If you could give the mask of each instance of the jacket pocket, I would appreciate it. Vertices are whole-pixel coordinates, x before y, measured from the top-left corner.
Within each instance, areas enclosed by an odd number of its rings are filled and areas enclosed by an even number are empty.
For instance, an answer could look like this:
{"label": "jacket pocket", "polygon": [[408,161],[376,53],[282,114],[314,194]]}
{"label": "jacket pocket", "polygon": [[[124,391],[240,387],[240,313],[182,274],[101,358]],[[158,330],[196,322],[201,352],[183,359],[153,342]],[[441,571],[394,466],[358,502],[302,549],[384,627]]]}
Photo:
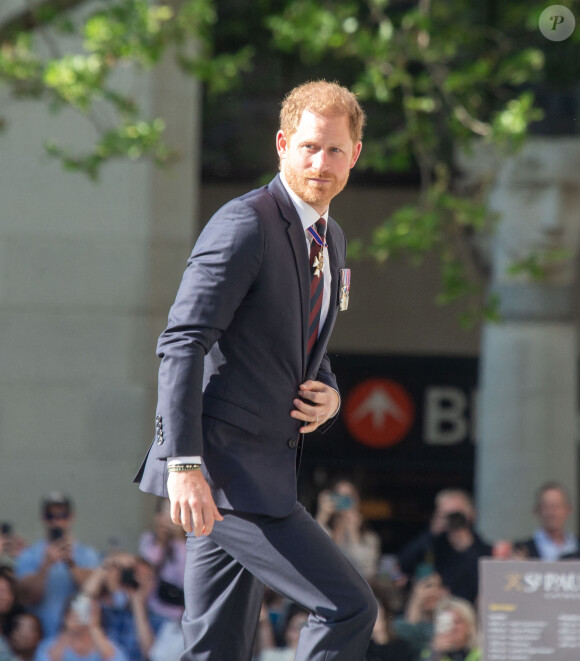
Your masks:
{"label": "jacket pocket", "polygon": [[210,395],[203,395],[203,415],[223,421],[235,426],[251,434],[257,435],[261,429],[262,419],[258,414],[253,412],[230,401]]}

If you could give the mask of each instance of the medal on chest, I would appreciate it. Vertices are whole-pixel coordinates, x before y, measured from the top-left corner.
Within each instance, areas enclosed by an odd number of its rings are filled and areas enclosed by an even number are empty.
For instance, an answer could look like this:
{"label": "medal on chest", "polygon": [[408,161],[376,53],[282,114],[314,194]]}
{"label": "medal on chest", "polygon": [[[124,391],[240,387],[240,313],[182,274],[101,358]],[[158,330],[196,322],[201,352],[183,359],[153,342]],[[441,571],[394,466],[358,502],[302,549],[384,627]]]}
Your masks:
{"label": "medal on chest", "polygon": [[339,311],[346,311],[348,308],[350,291],[351,269],[341,269],[340,272],[339,295]]}

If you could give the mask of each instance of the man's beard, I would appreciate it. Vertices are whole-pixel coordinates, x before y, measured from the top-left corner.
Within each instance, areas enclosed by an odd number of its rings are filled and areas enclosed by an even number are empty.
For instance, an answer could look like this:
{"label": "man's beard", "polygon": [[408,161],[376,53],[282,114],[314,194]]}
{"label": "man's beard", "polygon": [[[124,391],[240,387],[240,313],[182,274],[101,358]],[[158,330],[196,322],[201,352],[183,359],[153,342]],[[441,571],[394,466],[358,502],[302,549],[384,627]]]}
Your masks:
{"label": "man's beard", "polygon": [[[303,200],[312,207],[327,207],[331,200],[345,187],[349,177],[349,172],[340,180],[333,175],[317,172],[312,170],[300,171],[293,168],[287,161],[282,161],[282,170],[287,181],[291,189]],[[317,184],[308,180],[313,178],[317,178],[330,180],[330,185],[326,184]]]}

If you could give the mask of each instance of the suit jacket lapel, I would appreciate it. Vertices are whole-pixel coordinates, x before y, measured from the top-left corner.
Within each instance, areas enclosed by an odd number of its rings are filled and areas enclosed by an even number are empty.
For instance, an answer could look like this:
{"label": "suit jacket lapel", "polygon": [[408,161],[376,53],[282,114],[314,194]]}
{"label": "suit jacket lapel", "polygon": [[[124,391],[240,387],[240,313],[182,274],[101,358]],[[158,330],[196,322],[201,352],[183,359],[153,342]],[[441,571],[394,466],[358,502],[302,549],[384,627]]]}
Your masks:
{"label": "suit jacket lapel", "polygon": [[306,246],[306,241],[303,227],[297,212],[278,175],[269,185],[269,189],[276,200],[283,220],[287,225],[286,230],[293,250],[296,269],[298,277],[300,290],[302,318],[302,374],[305,374],[306,367],[305,363],[308,334],[308,325],[310,302],[310,281],[308,252]]}

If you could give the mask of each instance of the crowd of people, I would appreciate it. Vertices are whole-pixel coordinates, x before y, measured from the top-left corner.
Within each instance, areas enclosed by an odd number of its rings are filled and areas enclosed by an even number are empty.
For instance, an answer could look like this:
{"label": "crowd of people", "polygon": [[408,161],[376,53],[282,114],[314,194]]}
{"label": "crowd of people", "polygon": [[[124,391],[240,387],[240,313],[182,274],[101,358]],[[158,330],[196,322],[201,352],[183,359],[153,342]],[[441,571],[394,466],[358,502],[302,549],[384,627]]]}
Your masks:
{"label": "crowd of people", "polygon": [[[7,525],[2,528],[0,554],[0,661],[177,661],[183,649],[181,623],[184,607],[185,538],[182,529],[172,524],[167,501],[160,499],[151,529],[142,533],[136,554],[118,550],[102,554],[78,541],[73,535],[74,509],[70,498],[56,491],[43,498],[40,512],[45,535],[29,545]],[[534,508],[539,526],[529,539],[486,543],[476,531],[476,512],[469,494],[459,489],[447,489],[438,493],[429,526],[400,550],[388,573],[383,571],[381,541],[362,516],[360,492],[352,482],[343,479],[319,493],[315,518],[372,586],[379,607],[378,615],[365,661],[476,661],[481,658],[477,628],[478,562],[480,557],[561,559],[580,557],[580,542],[567,528],[572,511],[569,495],[561,484],[549,481],[538,490]],[[301,629],[307,624],[309,613],[279,594],[266,590],[255,636],[253,661],[293,661]]]}

